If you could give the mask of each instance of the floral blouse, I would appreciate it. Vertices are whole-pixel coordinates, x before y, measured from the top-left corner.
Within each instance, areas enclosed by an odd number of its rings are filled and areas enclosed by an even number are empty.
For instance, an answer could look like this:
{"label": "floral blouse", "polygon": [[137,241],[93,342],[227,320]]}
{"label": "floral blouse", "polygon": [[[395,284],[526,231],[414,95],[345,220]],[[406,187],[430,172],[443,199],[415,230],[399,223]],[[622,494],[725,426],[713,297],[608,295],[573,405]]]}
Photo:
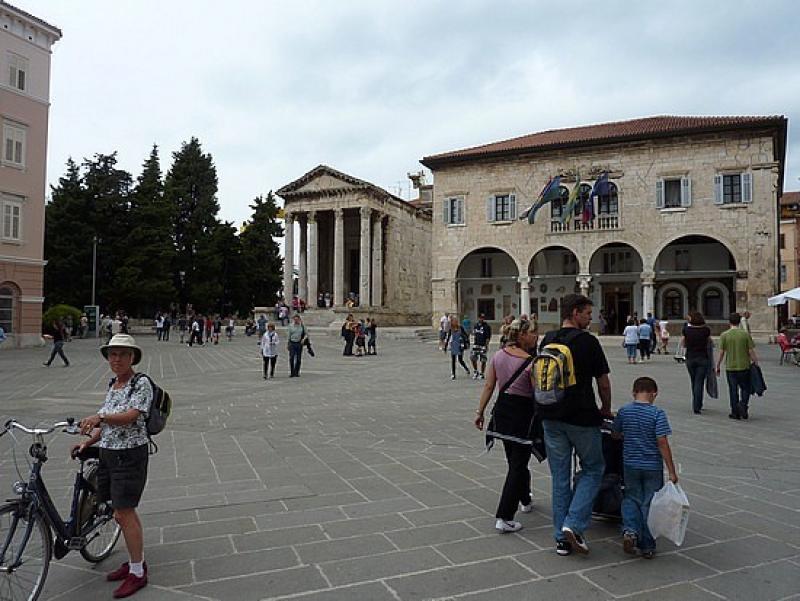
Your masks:
{"label": "floral blouse", "polygon": [[152,388],[147,378],[141,376],[136,383],[134,391],[130,394],[130,380],[123,388],[117,389],[109,387],[103,407],[99,412],[100,416],[123,413],[131,409],[137,409],[141,412],[136,421],[124,426],[113,426],[106,423],[101,423],[101,438],[97,446],[104,448],[115,450],[129,449],[148,444],[149,440],[146,427],[145,420],[153,398]]}

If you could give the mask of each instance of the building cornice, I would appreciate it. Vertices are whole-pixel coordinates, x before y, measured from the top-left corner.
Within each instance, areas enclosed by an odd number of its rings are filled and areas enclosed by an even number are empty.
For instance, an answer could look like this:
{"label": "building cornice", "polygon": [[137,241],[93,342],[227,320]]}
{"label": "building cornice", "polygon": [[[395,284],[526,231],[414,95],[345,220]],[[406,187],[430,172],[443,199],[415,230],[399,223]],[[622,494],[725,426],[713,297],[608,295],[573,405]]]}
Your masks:
{"label": "building cornice", "polygon": [[42,266],[42,267],[46,266],[47,262],[46,260],[37,259],[24,257],[20,257],[0,255],[0,262],[7,263],[27,265]]}
{"label": "building cornice", "polygon": [[[4,1],[0,0],[0,24],[2,24],[2,30],[49,52],[52,45],[64,36],[60,29],[33,15]],[[19,27],[14,27],[15,22]]]}

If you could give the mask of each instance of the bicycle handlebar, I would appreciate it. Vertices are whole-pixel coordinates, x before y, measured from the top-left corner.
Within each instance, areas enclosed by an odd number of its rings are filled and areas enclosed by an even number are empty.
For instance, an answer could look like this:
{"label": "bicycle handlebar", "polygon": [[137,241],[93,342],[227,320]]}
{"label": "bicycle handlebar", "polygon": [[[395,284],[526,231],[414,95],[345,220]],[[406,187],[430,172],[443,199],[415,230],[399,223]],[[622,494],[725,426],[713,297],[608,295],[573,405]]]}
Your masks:
{"label": "bicycle handlebar", "polygon": [[70,434],[79,434],[80,432],[75,422],[74,418],[71,417],[61,422],[57,422],[46,428],[31,428],[13,419],[8,420],[4,425],[4,429],[1,435],[13,429],[18,429],[26,433],[33,435],[47,435],[59,428],[64,428],[63,432]]}

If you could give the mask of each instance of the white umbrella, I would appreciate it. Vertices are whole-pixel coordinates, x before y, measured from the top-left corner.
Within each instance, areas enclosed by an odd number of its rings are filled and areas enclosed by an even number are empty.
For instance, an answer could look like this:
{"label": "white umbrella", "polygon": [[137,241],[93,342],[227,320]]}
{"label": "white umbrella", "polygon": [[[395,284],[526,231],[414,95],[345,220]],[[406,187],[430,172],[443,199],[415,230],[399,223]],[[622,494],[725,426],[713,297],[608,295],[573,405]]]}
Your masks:
{"label": "white umbrella", "polygon": [[800,301],[800,287],[798,287],[769,298],[768,303],[769,306],[775,306],[785,304],[790,300],[796,300]]}

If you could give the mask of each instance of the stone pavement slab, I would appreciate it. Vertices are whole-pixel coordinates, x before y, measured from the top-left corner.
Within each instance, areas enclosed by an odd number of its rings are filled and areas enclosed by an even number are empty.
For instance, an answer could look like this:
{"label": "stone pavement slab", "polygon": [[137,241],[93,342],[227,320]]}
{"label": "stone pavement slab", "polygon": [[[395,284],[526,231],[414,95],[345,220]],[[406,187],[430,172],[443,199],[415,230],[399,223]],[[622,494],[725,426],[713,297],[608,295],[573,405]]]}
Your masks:
{"label": "stone pavement slab", "polygon": [[[673,430],[672,446],[691,505],[689,529],[682,547],[660,540],[657,559],[648,561],[622,554],[617,524],[596,521],[587,534],[592,553],[586,558],[555,555],[549,513],[550,480],[547,464],[532,463],[535,512],[517,515],[525,528],[517,534],[496,535],[493,518],[505,472],[503,452],[483,453],[483,439],[470,422],[483,383],[462,377],[449,380],[449,359],[429,343],[381,338],[378,357],[342,358],[338,338],[313,333],[317,358],[305,357],[301,379],[287,378],[285,357],[280,357],[276,380],[264,382],[255,339],[243,337],[216,346],[193,348],[143,337],[144,359],[141,366],[171,393],[176,407],[168,431],[158,437],[159,453],[151,458],[149,483],[141,506],[151,583],[136,599],[364,601],[535,599],[633,599],[637,600],[786,599],[800,596],[800,443],[796,393],[800,369],[777,365],[777,349],[758,346],[769,390],[763,398],[753,398],[749,422],[728,420],[726,383],[720,382],[722,399],[707,399],[701,417],[691,412],[687,371],[670,357],[657,356],[647,365],[628,365],[618,345],[607,343],[616,408],[627,401],[633,378],[647,374],[660,383],[659,405],[667,411]],[[66,346],[71,368],[41,367],[45,349],[0,353],[0,415],[37,423],[90,414],[101,404],[110,375],[94,341],[75,341]],[[122,542],[110,559],[94,567],[73,554],[52,563],[43,598],[70,601],[110,598],[112,587],[102,575],[126,559]],[[60,509],[66,510],[75,467],[65,456],[71,437],[54,436],[44,477]],[[0,493],[7,495],[15,476],[13,449],[23,469],[27,440],[0,439]]]}

